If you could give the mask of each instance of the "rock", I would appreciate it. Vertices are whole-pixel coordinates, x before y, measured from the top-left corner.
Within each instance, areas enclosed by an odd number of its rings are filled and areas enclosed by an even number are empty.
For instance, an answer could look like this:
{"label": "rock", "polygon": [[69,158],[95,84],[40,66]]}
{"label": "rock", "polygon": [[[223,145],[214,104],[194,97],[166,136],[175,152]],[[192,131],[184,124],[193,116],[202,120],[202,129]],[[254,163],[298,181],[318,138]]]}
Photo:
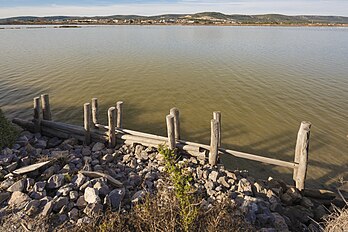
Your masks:
{"label": "rock", "polygon": [[91,152],[90,147],[84,147],[81,152],[83,156],[90,156],[91,154]]}
{"label": "rock", "polygon": [[29,139],[25,136],[20,136],[16,141],[16,143],[20,145],[22,147],[26,146],[29,142]]}
{"label": "rock", "polygon": [[314,215],[312,211],[300,205],[295,205],[297,206],[289,206],[284,209],[284,215],[288,217],[289,217],[292,222],[297,221],[306,224],[309,222],[310,218],[314,218]]}
{"label": "rock", "polygon": [[225,172],[227,176],[228,177],[232,179],[237,180],[238,179],[235,173],[225,170]]}
{"label": "rock", "polygon": [[58,188],[62,186],[64,182],[64,175],[62,174],[57,174],[52,176],[48,179],[47,186],[45,186],[49,189],[51,189]]}
{"label": "rock", "polygon": [[54,204],[53,201],[48,201],[50,202],[47,202],[43,209],[41,213],[42,216],[44,217],[48,216],[51,212],[53,208]]}
{"label": "rock", "polygon": [[47,141],[43,140],[37,140],[35,144],[34,145],[35,148],[45,149],[47,145]]}
{"label": "rock", "polygon": [[69,196],[70,200],[74,201],[78,199],[79,195],[77,191],[71,191],[69,194]]}
{"label": "rock", "polygon": [[114,209],[119,209],[122,201],[125,195],[125,189],[123,188],[119,188],[121,189],[115,189],[109,193],[111,194],[107,195],[109,196],[111,207]]}
{"label": "rock", "polygon": [[81,185],[85,183],[86,178],[83,174],[79,173],[78,172],[77,177],[73,182],[78,188],[82,186]]}
{"label": "rock", "polygon": [[40,201],[36,200],[33,200],[31,201],[25,206],[24,211],[25,211],[27,215],[31,216],[35,214],[39,211]]}
{"label": "rock", "polygon": [[106,162],[104,163],[109,163],[113,161],[114,158],[111,154],[107,154],[102,157],[102,161]]}
{"label": "rock", "polygon": [[39,191],[38,192],[44,191],[46,185],[46,181],[39,181],[41,182],[36,182],[33,187],[34,192],[35,191]]}
{"label": "rock", "polygon": [[73,210],[72,208],[68,214],[68,217],[71,219],[76,221],[78,219],[79,215],[79,210],[77,208],[73,208]]}
{"label": "rock", "polygon": [[34,185],[35,184],[35,180],[31,178],[26,178],[26,183],[25,184],[26,188],[25,186],[26,191],[28,191],[29,192]]}
{"label": "rock", "polygon": [[34,191],[30,193],[30,197],[37,200],[42,199],[44,197],[46,197],[46,191],[44,190],[42,191]]}
{"label": "rock", "polygon": [[209,175],[209,179],[213,181],[214,183],[218,180],[217,179],[219,173],[216,171],[212,171]]}
{"label": "rock", "polygon": [[293,199],[290,195],[289,193],[285,193],[281,195],[281,200],[284,204],[289,206],[293,204]]}
{"label": "rock", "polygon": [[144,190],[140,190],[138,191],[134,194],[133,195],[131,199],[131,202],[134,203],[139,203],[144,199],[146,192]]}
{"label": "rock", "polygon": [[63,141],[56,137],[52,137],[54,138],[50,138],[47,143],[47,148],[53,148],[59,146],[62,142]]}
{"label": "rock", "polygon": [[227,188],[230,188],[230,186],[226,181],[225,177],[220,177],[217,182]]}
{"label": "rock", "polygon": [[290,188],[285,192],[291,196],[293,203],[299,203],[301,201],[302,197],[302,196],[298,189],[297,189],[293,187]]}
{"label": "rock", "polygon": [[289,230],[284,218],[278,213],[272,213],[272,215],[274,219],[274,220],[273,224],[276,230],[279,231],[283,231],[281,232],[285,231],[283,232],[289,231]]}
{"label": "rock", "polygon": [[80,209],[84,208],[87,204],[88,203],[84,200],[84,196],[80,196],[77,201],[76,204],[76,206]]}
{"label": "rock", "polygon": [[13,192],[9,201],[8,204],[11,206],[19,207],[24,206],[25,203],[31,200],[31,198],[27,195],[21,192],[17,191],[16,191],[14,192]]}
{"label": "rock", "polygon": [[9,192],[14,192],[16,191],[23,192],[26,181],[25,179],[20,179],[22,180],[19,180],[12,185],[6,190]]}
{"label": "rock", "polygon": [[85,190],[84,197],[84,199],[87,203],[91,204],[95,203],[100,202],[100,197],[98,195],[98,191],[96,189],[89,187],[88,186]]}
{"label": "rock", "polygon": [[93,188],[97,190],[99,194],[99,195],[104,196],[105,196],[110,193],[110,189],[109,188],[104,182],[98,181],[98,182],[94,184]]}
{"label": "rock", "polygon": [[91,217],[95,217],[99,215],[102,211],[103,210],[103,206],[99,203],[94,203],[92,204],[88,204],[84,210],[83,212],[88,216]]}
{"label": "rock", "polygon": [[98,143],[95,143],[92,149],[93,152],[100,151],[105,148],[105,147],[104,143],[96,142]]}
{"label": "rock", "polygon": [[13,178],[8,178],[1,182],[0,187],[0,189],[8,189],[12,184],[13,186],[14,182]]}
{"label": "rock", "polygon": [[238,186],[238,191],[243,193],[248,196],[251,196],[252,194],[252,186],[250,182],[245,178],[243,178],[239,181]]}
{"label": "rock", "polygon": [[64,196],[70,195],[69,194],[69,192],[72,191],[73,187],[73,186],[72,184],[68,184],[66,185],[65,185],[58,189],[57,193],[62,194]]}
{"label": "rock", "polygon": [[6,167],[5,169],[9,172],[13,172],[17,167],[18,166],[18,162],[14,162],[12,163],[7,166]]}
{"label": "rock", "polygon": [[314,205],[310,199],[306,197],[303,197],[301,201],[300,202],[301,205],[307,208],[312,208]]}
{"label": "rock", "polygon": [[69,203],[69,201],[68,197],[58,197],[54,203],[53,210],[54,211],[58,212],[61,208]]}
{"label": "rock", "polygon": [[323,217],[327,214],[327,212],[324,206],[323,205],[319,205],[319,206],[315,208],[314,213],[314,219],[317,221],[321,221]]}
{"label": "rock", "polygon": [[0,192],[0,205],[12,195],[8,192]]}

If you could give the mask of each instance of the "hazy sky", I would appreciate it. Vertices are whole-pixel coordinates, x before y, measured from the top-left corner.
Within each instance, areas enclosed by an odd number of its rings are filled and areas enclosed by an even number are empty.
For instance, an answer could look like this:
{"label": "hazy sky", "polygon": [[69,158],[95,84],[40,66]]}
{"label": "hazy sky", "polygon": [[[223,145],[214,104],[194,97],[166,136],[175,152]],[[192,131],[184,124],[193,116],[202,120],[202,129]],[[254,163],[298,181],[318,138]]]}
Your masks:
{"label": "hazy sky", "polygon": [[193,13],[207,11],[216,11],[228,14],[253,14],[276,13],[292,15],[306,14],[315,15],[335,15],[348,16],[348,0],[229,0],[168,0],[133,0],[131,1],[119,0],[42,0],[0,0],[0,18],[19,16],[41,16],[64,15],[89,16],[100,15],[130,14],[147,15],[152,15],[172,13]]}

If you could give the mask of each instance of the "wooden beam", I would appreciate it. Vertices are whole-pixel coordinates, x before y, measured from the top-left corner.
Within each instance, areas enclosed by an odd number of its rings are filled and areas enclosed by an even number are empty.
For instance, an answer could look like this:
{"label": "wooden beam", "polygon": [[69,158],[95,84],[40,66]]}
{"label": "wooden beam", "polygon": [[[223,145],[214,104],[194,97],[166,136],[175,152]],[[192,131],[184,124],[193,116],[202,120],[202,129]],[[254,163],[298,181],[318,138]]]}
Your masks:
{"label": "wooden beam", "polygon": [[174,116],[170,115],[167,115],[166,118],[167,131],[168,139],[168,145],[169,149],[174,150],[175,148],[175,140],[174,123]]}
{"label": "wooden beam", "polygon": [[116,127],[118,128],[122,128],[123,120],[122,121],[123,115],[123,101],[119,101],[116,103],[117,115],[117,122]]}
{"label": "wooden beam", "polygon": [[44,120],[50,120],[48,121],[52,120],[50,105],[49,100],[49,96],[48,94],[45,94],[41,95],[41,100],[43,117]]}
{"label": "wooden beam", "polygon": [[171,114],[174,118],[174,127],[175,139],[176,141],[180,140],[180,125],[179,110],[177,108],[174,108],[170,109],[170,116]]}
{"label": "wooden beam", "polygon": [[213,119],[217,120],[218,122],[218,146],[221,147],[221,113],[220,111],[216,111],[214,112],[213,113]]}
{"label": "wooden beam", "polygon": [[116,143],[116,136],[115,132],[116,120],[116,108],[114,107],[110,107],[108,111],[108,123],[109,129],[108,133],[109,137],[109,146],[111,147],[115,147]]}
{"label": "wooden beam", "polygon": [[210,148],[209,159],[209,163],[211,166],[215,166],[217,164],[218,158],[218,126],[219,124],[217,120],[213,119],[211,121],[211,133]]}
{"label": "wooden beam", "polygon": [[311,124],[312,123],[303,121],[304,122],[301,122],[300,128],[298,132],[296,145],[295,150],[295,162],[299,164],[299,166],[298,167],[294,169],[293,176],[296,184],[296,188],[300,191],[304,190],[305,186],[305,182],[307,171],[308,162],[309,142]]}
{"label": "wooden beam", "polygon": [[91,135],[90,131],[91,121],[91,108],[90,103],[85,103],[84,106],[84,121],[85,139],[85,144],[89,145],[91,142]]}
{"label": "wooden beam", "polygon": [[97,123],[98,124],[99,123],[98,120],[99,117],[98,100],[97,98],[92,98],[92,120],[95,128]]}
{"label": "wooden beam", "polygon": [[40,132],[40,125],[41,121],[40,110],[40,97],[35,97],[33,100],[33,111],[34,109],[33,116],[33,122],[35,126],[35,130],[36,132]]}

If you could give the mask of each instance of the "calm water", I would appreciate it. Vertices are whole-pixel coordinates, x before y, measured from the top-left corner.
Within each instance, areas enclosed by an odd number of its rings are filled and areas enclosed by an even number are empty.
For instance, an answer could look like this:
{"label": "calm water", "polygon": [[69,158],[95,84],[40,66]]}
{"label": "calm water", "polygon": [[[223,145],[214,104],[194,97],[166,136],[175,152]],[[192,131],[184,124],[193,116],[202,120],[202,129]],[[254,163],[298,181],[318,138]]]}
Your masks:
{"label": "calm water", "polygon": [[[165,135],[165,116],[173,105],[180,109],[182,122],[183,138],[188,140],[209,143],[212,112],[218,110],[222,111],[222,126],[223,146],[266,156],[292,161],[298,127],[302,120],[312,121],[310,149],[310,160],[308,184],[332,185],[342,175],[347,181],[348,161],[348,28],[296,28],[274,27],[210,27],[154,26],[105,26],[70,29],[41,28],[36,29],[0,30],[0,105],[8,117],[31,117],[32,98],[46,92],[50,94],[54,119],[82,125],[82,105],[93,97],[99,97],[102,120],[106,123],[106,110],[118,100],[125,101],[125,128]],[[258,163],[229,158],[223,160],[231,168],[246,169],[263,177],[271,175],[291,179],[290,170]]]}

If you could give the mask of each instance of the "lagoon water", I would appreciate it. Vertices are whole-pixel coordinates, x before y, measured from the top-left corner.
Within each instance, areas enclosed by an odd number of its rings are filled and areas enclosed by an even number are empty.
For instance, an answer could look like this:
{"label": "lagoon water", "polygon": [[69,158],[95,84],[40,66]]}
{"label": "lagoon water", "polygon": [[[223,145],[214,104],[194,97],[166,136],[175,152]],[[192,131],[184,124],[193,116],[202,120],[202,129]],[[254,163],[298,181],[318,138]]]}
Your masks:
{"label": "lagoon water", "polygon": [[[120,100],[125,102],[124,122],[125,128],[165,135],[165,116],[171,107],[179,107],[181,115],[182,136],[185,140],[209,143],[212,112],[218,110],[222,112],[222,142],[224,147],[285,160],[292,161],[298,128],[301,121],[306,120],[312,123],[308,179],[309,186],[321,187],[335,184],[340,177],[348,178],[348,28],[283,27],[143,26],[99,26],[76,28],[38,28],[4,29],[0,31],[0,106],[8,117],[31,118],[32,98],[42,93],[49,93],[54,120],[82,125],[83,105],[93,97],[99,98],[102,123],[106,123],[106,110]],[[291,170],[244,160],[224,157],[223,161],[230,169],[248,169],[251,174],[266,178],[270,176],[281,177],[291,181]]]}

